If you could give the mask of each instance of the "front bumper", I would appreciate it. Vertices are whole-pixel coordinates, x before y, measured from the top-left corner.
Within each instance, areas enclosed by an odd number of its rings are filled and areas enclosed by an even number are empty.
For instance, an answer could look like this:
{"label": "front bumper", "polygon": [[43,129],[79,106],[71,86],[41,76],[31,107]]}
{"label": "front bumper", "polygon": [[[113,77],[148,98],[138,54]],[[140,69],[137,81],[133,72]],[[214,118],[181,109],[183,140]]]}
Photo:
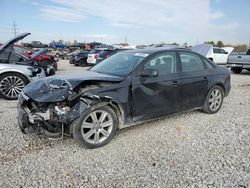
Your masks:
{"label": "front bumper", "polygon": [[20,130],[24,133],[32,133],[41,134],[43,133],[49,137],[55,138],[56,137],[60,137],[63,132],[69,131],[70,124],[80,116],[88,107],[88,106],[85,102],[81,101],[77,103],[65,113],[60,112],[55,110],[57,108],[53,108],[43,109],[42,107],[35,110],[33,109],[35,104],[27,95],[22,92],[19,97],[18,102],[17,108],[18,112],[18,116],[17,117]]}
{"label": "front bumper", "polygon": [[44,70],[42,69],[40,73],[38,74],[35,75],[37,76],[30,76],[29,79],[30,82],[38,80],[42,78],[45,78],[46,76],[46,74]]}

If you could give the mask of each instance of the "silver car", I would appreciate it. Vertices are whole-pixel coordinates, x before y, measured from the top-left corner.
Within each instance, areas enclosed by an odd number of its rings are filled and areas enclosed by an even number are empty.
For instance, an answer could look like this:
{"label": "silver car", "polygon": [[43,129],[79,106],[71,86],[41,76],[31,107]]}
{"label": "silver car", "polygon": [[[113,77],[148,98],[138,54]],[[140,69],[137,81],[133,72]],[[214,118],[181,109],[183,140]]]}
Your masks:
{"label": "silver car", "polygon": [[[25,33],[20,35],[19,35],[11,39],[4,44],[0,46],[0,98],[11,100],[17,99],[23,88],[29,83],[40,78],[42,78],[46,76],[46,75],[45,71],[41,68],[36,66],[32,66],[30,62],[28,61],[31,61],[37,56],[44,52],[45,50],[34,53],[30,60],[25,57],[19,56],[15,56],[15,57],[20,58],[20,62],[19,63],[19,59],[14,59],[14,63],[10,61],[13,60],[13,54],[15,55],[15,53],[11,51],[9,53],[7,49],[11,48],[14,43],[20,40],[29,34],[30,33]],[[8,58],[6,61],[6,53],[8,53]]]}
{"label": "silver car", "polygon": [[8,100],[12,100],[17,99],[23,88],[28,84],[33,81],[46,76],[45,72],[42,68],[24,65],[10,64],[0,64],[0,98],[3,98]]}

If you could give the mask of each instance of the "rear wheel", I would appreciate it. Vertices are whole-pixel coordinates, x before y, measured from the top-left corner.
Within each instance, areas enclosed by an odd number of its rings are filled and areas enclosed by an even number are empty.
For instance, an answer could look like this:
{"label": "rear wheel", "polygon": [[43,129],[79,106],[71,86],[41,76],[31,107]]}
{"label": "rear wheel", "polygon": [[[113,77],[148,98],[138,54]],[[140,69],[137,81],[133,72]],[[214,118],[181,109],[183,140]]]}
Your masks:
{"label": "rear wheel", "polygon": [[80,146],[87,148],[91,148],[91,149],[100,147],[108,143],[112,140],[114,136],[118,126],[118,122],[116,114],[111,108],[107,106],[103,106],[103,107],[96,108],[92,111],[83,113],[77,121],[72,125],[73,127],[73,138],[77,141]]}
{"label": "rear wheel", "polygon": [[86,59],[81,59],[79,62],[79,66],[83,67],[88,65],[87,64],[87,63]]}
{"label": "rear wheel", "polygon": [[22,90],[28,83],[29,82],[26,77],[20,74],[16,73],[7,73],[0,76],[0,97],[1,97],[8,100],[13,100],[17,99]]}
{"label": "rear wheel", "polygon": [[238,67],[235,67],[231,68],[231,71],[236,74],[240,74],[242,72],[242,68]]}
{"label": "rear wheel", "polygon": [[219,86],[214,86],[209,92],[206,98],[204,105],[202,109],[202,111],[206,113],[211,114],[217,113],[220,109],[222,105],[224,96],[224,89]]}

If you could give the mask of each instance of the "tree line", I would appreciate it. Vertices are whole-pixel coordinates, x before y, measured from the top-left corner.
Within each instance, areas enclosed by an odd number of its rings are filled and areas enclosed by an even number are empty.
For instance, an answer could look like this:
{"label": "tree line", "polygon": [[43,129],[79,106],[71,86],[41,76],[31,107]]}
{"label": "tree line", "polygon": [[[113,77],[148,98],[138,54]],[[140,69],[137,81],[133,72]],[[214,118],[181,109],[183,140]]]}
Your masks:
{"label": "tree line", "polygon": [[217,47],[234,47],[234,52],[246,52],[249,47],[248,45],[244,44],[237,45],[225,44],[221,41],[216,41],[218,42],[212,41],[206,41],[208,42],[203,42],[209,44],[210,44]]}

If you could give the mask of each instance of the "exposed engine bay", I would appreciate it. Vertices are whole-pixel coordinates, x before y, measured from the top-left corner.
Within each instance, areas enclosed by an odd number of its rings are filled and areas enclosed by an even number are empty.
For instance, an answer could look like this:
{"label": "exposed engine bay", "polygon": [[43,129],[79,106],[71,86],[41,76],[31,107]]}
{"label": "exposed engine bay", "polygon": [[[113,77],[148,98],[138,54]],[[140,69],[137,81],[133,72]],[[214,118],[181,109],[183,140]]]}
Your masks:
{"label": "exposed engine bay", "polygon": [[95,91],[103,87],[110,86],[116,82],[110,81],[94,81],[90,80],[86,81],[72,80],[71,82],[66,79],[52,79],[48,78],[48,80],[38,81],[34,84],[28,85],[21,94],[19,98],[18,111],[19,115],[19,125],[23,133],[30,133],[43,134],[48,137],[53,138],[57,138],[61,137],[65,134],[70,134],[70,124],[79,117],[81,113],[91,108],[91,106],[97,103],[101,105],[105,105],[112,102],[112,98],[107,96],[99,96],[95,94]]}

